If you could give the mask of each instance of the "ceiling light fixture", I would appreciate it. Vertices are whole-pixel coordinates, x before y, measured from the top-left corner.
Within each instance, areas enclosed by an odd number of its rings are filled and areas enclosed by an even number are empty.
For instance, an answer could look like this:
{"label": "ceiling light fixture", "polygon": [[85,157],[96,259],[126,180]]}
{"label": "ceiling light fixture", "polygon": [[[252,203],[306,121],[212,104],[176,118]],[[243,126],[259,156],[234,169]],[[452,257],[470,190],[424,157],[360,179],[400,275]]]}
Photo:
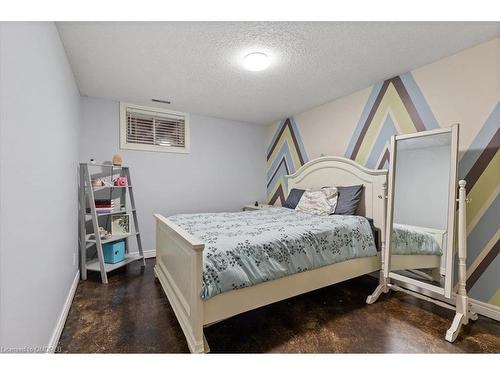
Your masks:
{"label": "ceiling light fixture", "polygon": [[254,71],[260,71],[264,70],[269,67],[270,63],[269,57],[265,54],[260,52],[255,52],[249,54],[244,57],[243,61],[243,65],[247,70]]}

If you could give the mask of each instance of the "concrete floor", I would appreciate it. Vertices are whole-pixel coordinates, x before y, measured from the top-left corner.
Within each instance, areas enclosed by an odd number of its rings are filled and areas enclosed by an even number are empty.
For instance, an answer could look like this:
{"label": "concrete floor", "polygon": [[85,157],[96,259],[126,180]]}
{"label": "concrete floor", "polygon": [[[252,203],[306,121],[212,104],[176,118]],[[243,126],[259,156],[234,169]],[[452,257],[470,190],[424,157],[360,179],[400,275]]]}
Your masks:
{"label": "concrete floor", "polygon": [[[500,353],[500,323],[482,316],[463,330],[454,344],[445,341],[444,336],[453,318],[453,312],[405,294],[391,292],[372,305],[365,305],[366,296],[372,292],[378,282],[373,278],[364,276],[248,312],[211,326],[204,331],[212,353],[453,353]],[[142,273],[139,264],[132,264],[111,274],[108,285],[102,285],[97,273],[91,273],[89,280],[80,283],[59,343],[59,352],[70,353],[188,353],[188,348],[177,320],[159,283],[155,281],[153,273],[154,259],[148,259],[146,268]]]}

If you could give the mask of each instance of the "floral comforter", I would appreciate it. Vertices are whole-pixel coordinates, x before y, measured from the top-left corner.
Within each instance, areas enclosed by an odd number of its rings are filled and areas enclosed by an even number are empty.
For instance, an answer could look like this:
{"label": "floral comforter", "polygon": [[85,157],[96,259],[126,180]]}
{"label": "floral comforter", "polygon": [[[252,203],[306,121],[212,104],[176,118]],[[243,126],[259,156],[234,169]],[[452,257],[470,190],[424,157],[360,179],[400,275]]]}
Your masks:
{"label": "floral comforter", "polygon": [[206,300],[225,291],[247,287],[278,278],[354,258],[375,256],[377,252],[369,223],[366,218],[358,216],[343,216],[339,215],[319,216],[300,212],[286,208],[269,208],[255,211],[231,213],[184,214],[168,217],[175,223],[205,243],[204,252],[202,298]]}

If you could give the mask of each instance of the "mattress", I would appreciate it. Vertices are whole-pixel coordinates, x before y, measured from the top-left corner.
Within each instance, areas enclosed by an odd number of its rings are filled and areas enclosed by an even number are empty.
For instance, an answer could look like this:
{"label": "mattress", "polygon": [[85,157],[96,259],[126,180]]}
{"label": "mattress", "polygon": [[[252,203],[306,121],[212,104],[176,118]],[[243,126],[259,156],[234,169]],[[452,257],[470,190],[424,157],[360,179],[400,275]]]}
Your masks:
{"label": "mattress", "polygon": [[439,244],[433,235],[422,228],[403,224],[393,223],[393,232],[391,242],[392,246],[391,253],[397,255],[442,255],[442,250]]}
{"label": "mattress", "polygon": [[206,244],[203,254],[203,281],[201,297],[205,300],[227,291],[246,287],[354,258],[376,256],[377,252],[370,226],[366,217],[343,215],[318,216],[280,207],[233,213],[214,213],[173,215],[169,219]]}

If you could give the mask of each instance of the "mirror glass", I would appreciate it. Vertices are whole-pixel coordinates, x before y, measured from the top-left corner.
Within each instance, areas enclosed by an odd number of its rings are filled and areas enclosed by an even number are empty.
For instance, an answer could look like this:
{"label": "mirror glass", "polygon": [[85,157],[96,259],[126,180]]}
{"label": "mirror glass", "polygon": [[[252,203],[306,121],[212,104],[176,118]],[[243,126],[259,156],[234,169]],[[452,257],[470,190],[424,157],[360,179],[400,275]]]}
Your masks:
{"label": "mirror glass", "polygon": [[446,264],[446,256],[449,238],[448,221],[450,195],[450,176],[452,153],[452,132],[440,133],[399,139],[395,138],[394,178],[392,193],[393,202],[392,229],[390,241],[390,255],[389,268],[392,273],[443,289],[447,275]]}

